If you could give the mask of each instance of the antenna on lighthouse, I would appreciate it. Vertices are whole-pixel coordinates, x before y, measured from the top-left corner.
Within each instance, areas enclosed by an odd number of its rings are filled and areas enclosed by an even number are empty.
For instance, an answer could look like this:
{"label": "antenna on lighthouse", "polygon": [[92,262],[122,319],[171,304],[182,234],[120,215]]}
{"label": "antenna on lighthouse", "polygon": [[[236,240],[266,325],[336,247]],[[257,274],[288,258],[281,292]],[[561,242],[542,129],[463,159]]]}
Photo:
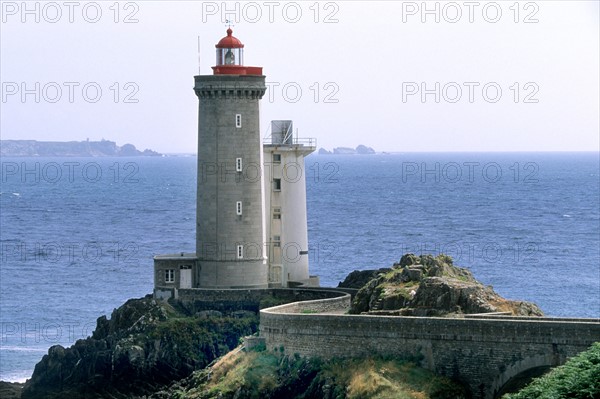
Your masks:
{"label": "antenna on lighthouse", "polygon": [[201,75],[201,67],[200,63],[201,59],[200,52],[200,37],[198,34],[197,38],[197,42],[198,60],[198,74]]}

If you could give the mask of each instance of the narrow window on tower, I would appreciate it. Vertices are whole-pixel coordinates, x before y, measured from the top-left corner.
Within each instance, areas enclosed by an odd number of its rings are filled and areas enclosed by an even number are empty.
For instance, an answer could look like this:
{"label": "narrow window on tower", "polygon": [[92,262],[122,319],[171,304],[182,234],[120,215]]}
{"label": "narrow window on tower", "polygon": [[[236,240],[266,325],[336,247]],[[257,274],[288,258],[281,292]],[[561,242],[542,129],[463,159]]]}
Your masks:
{"label": "narrow window on tower", "polygon": [[243,247],[243,245],[238,245],[237,248],[237,257],[238,259],[242,259],[244,254]]}
{"label": "narrow window on tower", "polygon": [[237,201],[236,204],[236,214],[238,215],[242,215],[242,201]]}
{"label": "narrow window on tower", "polygon": [[281,154],[274,153],[273,156],[273,163],[280,163],[281,161]]}
{"label": "narrow window on tower", "polygon": [[273,235],[273,246],[276,247],[280,247],[281,245],[281,237],[279,235],[275,235],[274,237]]}
{"label": "narrow window on tower", "polygon": [[276,191],[281,191],[281,180],[282,179],[276,178],[274,179],[273,180],[273,190]]}
{"label": "narrow window on tower", "polygon": [[236,124],[236,128],[241,128],[242,126],[242,115],[240,114],[236,114],[235,118]]}
{"label": "narrow window on tower", "polygon": [[242,158],[236,158],[236,171],[238,172],[242,172],[243,170]]}
{"label": "narrow window on tower", "polygon": [[273,208],[273,219],[281,219],[281,208]]}

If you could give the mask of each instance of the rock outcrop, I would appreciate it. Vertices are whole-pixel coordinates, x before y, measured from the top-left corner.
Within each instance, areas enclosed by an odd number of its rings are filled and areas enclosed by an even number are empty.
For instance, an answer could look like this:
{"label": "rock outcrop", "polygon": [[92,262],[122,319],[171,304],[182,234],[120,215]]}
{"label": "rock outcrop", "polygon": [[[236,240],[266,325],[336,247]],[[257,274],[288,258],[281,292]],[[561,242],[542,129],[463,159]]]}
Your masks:
{"label": "rock outcrop", "polygon": [[356,270],[347,275],[343,281],[338,284],[338,287],[343,288],[349,288],[360,289],[380,274],[389,272],[393,269],[389,268],[381,268],[376,270]]}
{"label": "rock outcrop", "polygon": [[113,311],[110,320],[103,316],[97,320],[97,326],[92,336],[84,340],[79,340],[70,348],[54,345],[36,366],[32,378],[27,381],[22,393],[23,399],[60,398],[128,398],[149,394],[167,384],[188,376],[195,370],[202,369],[212,361],[237,346],[240,337],[254,333],[257,329],[258,315],[206,315],[198,316],[186,314],[164,302],[154,300],[150,295],[142,299],[132,299]]}
{"label": "rock outcrop", "polygon": [[[361,288],[354,298],[350,312],[356,314],[364,313],[373,314],[427,316],[458,316],[464,314],[503,312],[513,315],[534,316],[543,316],[543,312],[534,304],[528,302],[507,300],[498,295],[491,286],[485,286],[476,280],[468,269],[454,266],[449,256],[441,255],[434,257],[430,255],[417,256],[412,254],[406,254],[390,269],[381,269],[377,271],[364,271],[359,273],[363,276],[375,275],[372,279]],[[354,272],[345,279],[357,280],[360,276]],[[340,286],[350,283],[344,281]]]}

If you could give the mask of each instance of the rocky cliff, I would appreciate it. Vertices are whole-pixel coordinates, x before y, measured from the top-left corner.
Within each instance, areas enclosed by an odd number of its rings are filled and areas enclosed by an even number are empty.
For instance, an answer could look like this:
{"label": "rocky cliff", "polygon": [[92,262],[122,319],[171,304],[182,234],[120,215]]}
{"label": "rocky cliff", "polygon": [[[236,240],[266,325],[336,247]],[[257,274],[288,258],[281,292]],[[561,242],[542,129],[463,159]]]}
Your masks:
{"label": "rocky cliff", "polygon": [[229,314],[218,312],[202,312],[192,315],[163,302],[157,302],[149,296],[142,299],[132,299],[113,311],[110,320],[103,316],[97,320],[97,326],[92,336],[84,340],[79,340],[69,349],[59,345],[53,346],[37,365],[31,378],[26,383],[21,396],[26,399],[57,398],[130,398],[151,393],[163,386],[190,375],[192,371],[204,368],[216,358],[225,354],[238,345],[239,338],[253,333],[257,330],[258,316],[251,312],[236,312]]}
{"label": "rocky cliff", "polygon": [[535,316],[543,316],[543,312],[533,303],[503,299],[489,286],[485,286],[474,278],[471,272],[466,269],[454,266],[451,257],[444,255],[439,256],[406,254],[392,268],[373,271],[353,272],[338,286],[352,288],[370,278],[355,295],[350,313],[358,314],[362,313],[375,314],[423,316],[459,316],[463,314],[498,312],[506,312],[512,315]]}

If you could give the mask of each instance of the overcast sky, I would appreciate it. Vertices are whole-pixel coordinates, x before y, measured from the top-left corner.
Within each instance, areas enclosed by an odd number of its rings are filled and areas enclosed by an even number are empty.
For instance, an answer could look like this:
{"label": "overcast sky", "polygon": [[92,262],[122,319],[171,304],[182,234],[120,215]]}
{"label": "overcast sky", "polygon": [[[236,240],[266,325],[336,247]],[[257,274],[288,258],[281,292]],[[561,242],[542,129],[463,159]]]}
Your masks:
{"label": "overcast sky", "polygon": [[599,151],[599,10],[597,1],[556,1],[440,2],[360,1],[236,2],[150,1],[120,2],[39,2],[2,1],[1,46],[1,139],[74,140],[98,140],[103,138],[164,152],[197,152],[197,99],[193,92],[194,74],[211,74],[215,59],[215,45],[225,34],[227,19],[233,20],[234,35],[245,44],[245,65],[262,66],[270,89],[261,102],[261,135],[267,134],[270,119],[292,119],[300,137],[317,137],[319,147],[370,145],[379,151]]}

